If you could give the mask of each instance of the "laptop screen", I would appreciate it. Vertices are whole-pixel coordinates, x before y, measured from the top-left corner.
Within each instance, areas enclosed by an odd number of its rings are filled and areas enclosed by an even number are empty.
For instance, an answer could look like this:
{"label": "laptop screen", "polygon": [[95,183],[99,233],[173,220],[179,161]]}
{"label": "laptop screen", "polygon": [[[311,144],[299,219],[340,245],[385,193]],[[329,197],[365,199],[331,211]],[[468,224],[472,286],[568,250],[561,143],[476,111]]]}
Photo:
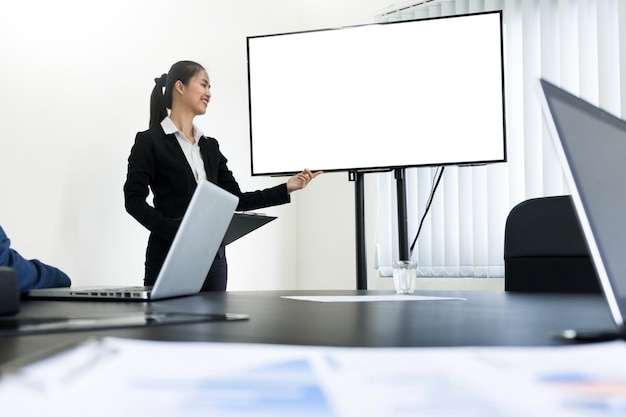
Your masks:
{"label": "laptop screen", "polygon": [[560,155],[564,172],[570,187],[581,225],[603,288],[609,302],[612,313],[618,325],[622,325],[626,309],[626,122],[575,96],[541,79],[541,85],[545,98],[546,120],[551,128],[557,151]]}

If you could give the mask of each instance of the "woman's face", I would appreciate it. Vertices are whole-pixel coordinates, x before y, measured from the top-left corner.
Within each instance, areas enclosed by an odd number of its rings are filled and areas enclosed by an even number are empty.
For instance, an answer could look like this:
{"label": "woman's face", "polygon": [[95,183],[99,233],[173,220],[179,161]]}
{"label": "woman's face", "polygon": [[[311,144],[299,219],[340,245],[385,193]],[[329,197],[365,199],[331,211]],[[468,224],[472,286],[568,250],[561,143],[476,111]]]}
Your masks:
{"label": "woman's face", "polygon": [[204,114],[205,112],[211,97],[209,76],[204,69],[196,74],[193,78],[191,78],[186,86],[181,83],[182,87],[182,100],[185,106],[189,107],[194,114],[199,115]]}

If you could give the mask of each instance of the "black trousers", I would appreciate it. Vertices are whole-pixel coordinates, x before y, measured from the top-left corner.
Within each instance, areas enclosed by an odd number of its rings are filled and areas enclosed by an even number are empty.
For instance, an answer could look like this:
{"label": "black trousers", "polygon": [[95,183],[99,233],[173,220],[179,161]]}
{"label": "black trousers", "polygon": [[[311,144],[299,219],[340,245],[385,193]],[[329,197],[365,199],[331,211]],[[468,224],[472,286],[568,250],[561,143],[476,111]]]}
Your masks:
{"label": "black trousers", "polygon": [[[150,286],[154,285],[163,264],[171,243],[155,237],[151,235],[149,239],[146,255],[144,281],[144,285]],[[227,284],[227,262],[225,254],[225,248],[222,244],[205,279],[201,291],[225,291]]]}

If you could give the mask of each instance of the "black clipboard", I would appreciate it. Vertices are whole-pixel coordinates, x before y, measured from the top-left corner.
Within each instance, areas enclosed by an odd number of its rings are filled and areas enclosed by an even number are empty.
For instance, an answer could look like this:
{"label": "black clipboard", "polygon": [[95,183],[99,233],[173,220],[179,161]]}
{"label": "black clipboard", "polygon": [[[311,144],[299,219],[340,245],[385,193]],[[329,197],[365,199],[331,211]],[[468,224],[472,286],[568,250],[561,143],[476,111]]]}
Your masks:
{"label": "black clipboard", "polygon": [[228,228],[223,241],[223,245],[227,245],[255,230],[276,219],[276,216],[270,216],[259,213],[235,213]]}

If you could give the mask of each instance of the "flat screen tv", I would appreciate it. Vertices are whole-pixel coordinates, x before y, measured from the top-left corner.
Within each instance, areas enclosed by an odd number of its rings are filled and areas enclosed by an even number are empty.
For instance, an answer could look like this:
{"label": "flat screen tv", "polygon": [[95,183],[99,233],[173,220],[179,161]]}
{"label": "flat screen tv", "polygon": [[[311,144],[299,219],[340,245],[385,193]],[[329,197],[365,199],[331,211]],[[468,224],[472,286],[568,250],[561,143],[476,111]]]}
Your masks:
{"label": "flat screen tv", "polygon": [[502,11],[338,28],[247,37],[249,113],[252,175],[288,175],[306,168],[328,171],[372,171],[405,167],[477,164],[506,161]]}

